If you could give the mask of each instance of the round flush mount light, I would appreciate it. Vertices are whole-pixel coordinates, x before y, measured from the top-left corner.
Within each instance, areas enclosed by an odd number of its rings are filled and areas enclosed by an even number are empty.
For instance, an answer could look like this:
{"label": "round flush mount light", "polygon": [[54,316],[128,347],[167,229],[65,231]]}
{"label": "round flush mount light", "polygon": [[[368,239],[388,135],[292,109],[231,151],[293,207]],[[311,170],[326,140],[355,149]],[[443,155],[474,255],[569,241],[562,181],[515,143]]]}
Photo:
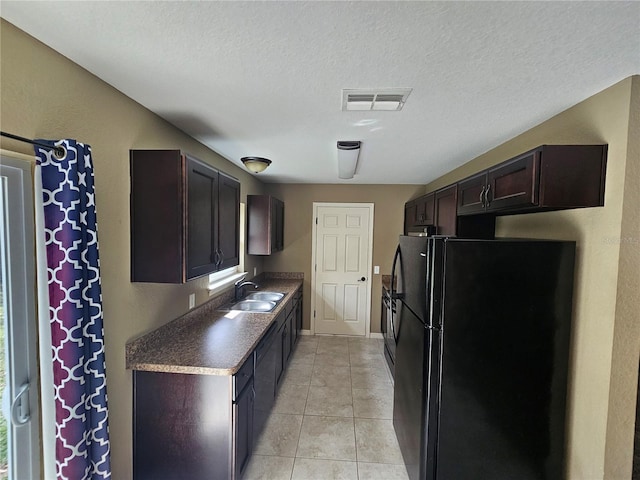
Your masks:
{"label": "round flush mount light", "polygon": [[254,173],[259,173],[265,170],[272,162],[271,160],[265,158],[259,157],[255,157],[242,157],[241,160],[245,167],[250,171]]}

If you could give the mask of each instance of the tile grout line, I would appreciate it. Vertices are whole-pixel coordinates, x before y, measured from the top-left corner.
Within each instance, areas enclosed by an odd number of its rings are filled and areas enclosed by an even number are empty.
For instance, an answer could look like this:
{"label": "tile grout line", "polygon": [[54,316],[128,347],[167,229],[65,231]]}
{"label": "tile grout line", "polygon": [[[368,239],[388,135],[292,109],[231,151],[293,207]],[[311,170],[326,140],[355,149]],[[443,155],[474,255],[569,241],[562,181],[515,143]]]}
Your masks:
{"label": "tile grout line", "polygon": [[311,380],[313,376],[313,371],[315,364],[315,360],[316,358],[318,345],[317,344],[314,353],[313,362],[311,366],[311,375],[309,379],[309,383],[307,391],[307,395],[305,401],[305,405],[303,409],[302,419],[300,427],[300,430],[298,434],[298,440],[296,446],[296,450],[294,453],[294,459],[290,476],[290,480],[292,480],[297,458],[297,456],[300,444],[301,438],[302,429],[304,424],[306,409],[309,397],[311,385]]}
{"label": "tile grout line", "polygon": [[352,419],[353,423],[354,445],[355,453],[356,471],[356,475],[359,479],[358,466],[358,446],[356,430],[355,426],[356,420],[356,414],[354,406],[353,393],[353,380],[351,358],[351,351],[350,342],[348,342],[347,347],[347,352],[349,359],[349,366],[350,380],[351,394],[352,404],[353,417]]}

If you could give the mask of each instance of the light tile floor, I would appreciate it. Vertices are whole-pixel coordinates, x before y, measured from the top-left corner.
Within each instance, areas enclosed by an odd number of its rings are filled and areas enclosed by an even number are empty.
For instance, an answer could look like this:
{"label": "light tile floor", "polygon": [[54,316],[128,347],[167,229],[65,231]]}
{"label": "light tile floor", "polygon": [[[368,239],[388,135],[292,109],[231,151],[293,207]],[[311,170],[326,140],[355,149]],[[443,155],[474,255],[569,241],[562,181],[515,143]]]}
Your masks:
{"label": "light tile floor", "polygon": [[275,404],[264,431],[258,441],[251,461],[242,480],[325,480],[334,479],[357,480],[407,480],[407,476],[392,424],[393,390],[391,379],[382,352],[382,340],[339,337],[303,336],[299,341],[289,365]]}

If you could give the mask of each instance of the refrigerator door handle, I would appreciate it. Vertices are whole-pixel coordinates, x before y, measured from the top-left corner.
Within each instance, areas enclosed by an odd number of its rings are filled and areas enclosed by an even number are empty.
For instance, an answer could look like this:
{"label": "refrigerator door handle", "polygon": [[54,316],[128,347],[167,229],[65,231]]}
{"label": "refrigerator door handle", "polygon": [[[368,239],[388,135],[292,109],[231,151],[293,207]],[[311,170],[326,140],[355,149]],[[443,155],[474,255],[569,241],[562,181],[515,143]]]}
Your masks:
{"label": "refrigerator door handle", "polygon": [[400,245],[398,245],[395,252],[394,257],[392,264],[391,274],[390,289],[390,296],[392,301],[395,299],[400,299],[404,296],[396,291],[394,293],[395,274],[397,261],[400,255]]}

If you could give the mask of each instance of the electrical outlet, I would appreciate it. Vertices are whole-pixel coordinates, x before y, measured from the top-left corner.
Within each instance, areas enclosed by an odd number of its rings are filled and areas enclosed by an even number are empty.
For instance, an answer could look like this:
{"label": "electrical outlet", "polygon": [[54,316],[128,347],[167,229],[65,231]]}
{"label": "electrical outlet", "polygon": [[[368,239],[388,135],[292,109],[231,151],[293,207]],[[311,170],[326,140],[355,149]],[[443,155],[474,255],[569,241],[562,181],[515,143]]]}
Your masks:
{"label": "electrical outlet", "polygon": [[189,309],[191,309],[195,307],[195,293],[193,293],[189,295]]}
{"label": "electrical outlet", "polygon": [[378,266],[374,266],[374,274],[379,274],[380,272],[380,267]]}

